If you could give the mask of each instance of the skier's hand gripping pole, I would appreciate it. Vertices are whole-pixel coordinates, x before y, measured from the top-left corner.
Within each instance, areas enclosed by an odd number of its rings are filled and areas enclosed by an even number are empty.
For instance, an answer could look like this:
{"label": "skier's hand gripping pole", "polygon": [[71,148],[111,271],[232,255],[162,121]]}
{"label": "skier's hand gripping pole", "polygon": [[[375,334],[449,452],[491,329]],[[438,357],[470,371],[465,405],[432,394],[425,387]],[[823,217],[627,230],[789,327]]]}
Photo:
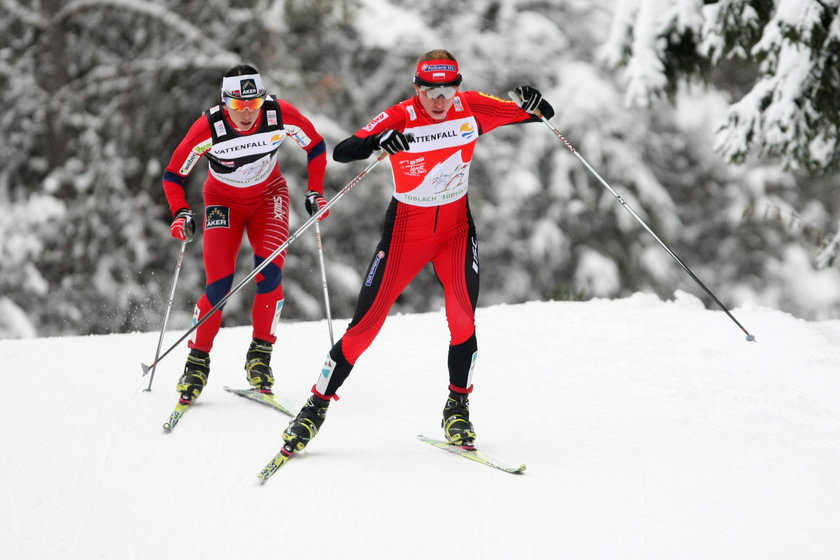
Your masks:
{"label": "skier's hand gripping pole", "polygon": [[[530,112],[538,116],[555,135],[580,161],[618,201],[654,238],[663,248],[713,300],[746,335],[746,341],[756,342],[755,336],[749,333],[746,329],[689,268],[656,234],[626,202],[596,171],[550,121],[544,117],[538,108]],[[509,91],[508,96],[516,103],[521,106],[525,100],[514,91]]]}
{"label": "skier's hand gripping pole", "polygon": [[151,365],[141,364],[143,375],[147,374],[151,371],[176,347],[187,338],[226,303],[230,297],[239,291],[246,284],[255,277],[302,234],[314,224],[339,200],[352,189],[381,161],[390,154],[382,150],[380,155],[330,199],[328,203],[322,207],[305,222],[282,244],[230,291],[198,321],[164,352],[155,358]]}

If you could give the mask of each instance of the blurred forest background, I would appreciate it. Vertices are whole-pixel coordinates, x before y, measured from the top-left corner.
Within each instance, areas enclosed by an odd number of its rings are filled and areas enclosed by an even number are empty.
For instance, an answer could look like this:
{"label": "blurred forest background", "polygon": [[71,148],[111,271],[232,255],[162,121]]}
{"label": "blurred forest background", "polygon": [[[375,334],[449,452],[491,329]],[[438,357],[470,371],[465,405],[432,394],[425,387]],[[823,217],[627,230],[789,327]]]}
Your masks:
{"label": "blurred forest background", "polygon": [[[414,94],[411,79],[417,56],[433,48],[447,48],[460,60],[465,88],[501,96],[519,84],[534,84],[558,110],[553,122],[582,155],[727,306],[766,305],[806,318],[840,318],[840,278],[834,258],[840,239],[838,127],[840,123],[840,0],[543,0],[476,0],[469,2],[390,0],[259,0],[255,2],[132,0],[1,0],[0,27],[0,132],[0,338],[159,330],[180,245],[167,232],[171,220],[161,188],[161,174],[175,146],[201,111],[217,102],[222,72],[242,61],[258,66],[270,91],[298,106],[325,136],[329,150],[388,106]],[[530,300],[608,298],[645,290],[670,298],[676,288],[706,297],[680,267],[544,126],[538,123],[497,130],[478,141],[470,194],[482,261],[481,306]],[[349,317],[391,193],[390,169],[383,163],[335,207],[322,226],[333,317]],[[309,231],[291,246],[284,275],[286,320],[324,317],[315,234]],[[200,236],[188,247],[169,328],[187,327],[203,283]],[[286,142],[279,157],[292,194],[292,229],[304,222],[305,160],[303,151]],[[429,269],[402,296],[395,311],[429,311],[442,307],[442,293]],[[330,161],[326,189],[328,198],[364,168],[364,161],[346,166]],[[249,324],[251,287],[227,302],[226,326]],[[205,164],[192,174],[187,190],[194,209],[200,210]],[[240,255],[239,281],[253,265],[246,240]]]}

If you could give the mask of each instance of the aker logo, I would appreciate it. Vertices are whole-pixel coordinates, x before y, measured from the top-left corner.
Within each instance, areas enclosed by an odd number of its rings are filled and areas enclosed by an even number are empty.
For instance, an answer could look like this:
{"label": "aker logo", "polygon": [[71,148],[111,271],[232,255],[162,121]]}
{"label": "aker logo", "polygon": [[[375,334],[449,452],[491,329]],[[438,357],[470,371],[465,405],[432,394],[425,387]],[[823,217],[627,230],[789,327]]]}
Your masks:
{"label": "aker logo", "polygon": [[258,92],[256,85],[253,79],[244,79],[240,81],[240,96],[244,97],[253,95],[256,96]]}
{"label": "aker logo", "polygon": [[376,255],[374,260],[372,264],[368,275],[365,282],[365,286],[371,286],[375,275],[377,270],[380,263],[385,257],[385,252],[380,249]]}
{"label": "aker logo", "polygon": [[475,128],[469,123],[465,123],[460,126],[460,134],[463,138],[468,139],[473,136],[475,132]]}
{"label": "aker logo", "polygon": [[220,206],[208,206],[205,210],[205,230],[217,228],[229,228],[230,226],[229,214],[230,210],[228,207]]}

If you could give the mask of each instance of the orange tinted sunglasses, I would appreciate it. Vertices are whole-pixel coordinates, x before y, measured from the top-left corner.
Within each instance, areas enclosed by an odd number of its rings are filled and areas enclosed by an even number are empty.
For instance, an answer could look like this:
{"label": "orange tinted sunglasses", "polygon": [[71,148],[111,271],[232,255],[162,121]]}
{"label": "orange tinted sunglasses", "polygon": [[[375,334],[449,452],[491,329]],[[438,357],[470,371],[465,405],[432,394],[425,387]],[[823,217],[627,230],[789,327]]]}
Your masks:
{"label": "orange tinted sunglasses", "polygon": [[228,109],[236,111],[243,111],[246,109],[253,111],[259,110],[262,106],[264,102],[264,97],[260,97],[249,99],[242,99],[226,96],[225,95],[224,102]]}

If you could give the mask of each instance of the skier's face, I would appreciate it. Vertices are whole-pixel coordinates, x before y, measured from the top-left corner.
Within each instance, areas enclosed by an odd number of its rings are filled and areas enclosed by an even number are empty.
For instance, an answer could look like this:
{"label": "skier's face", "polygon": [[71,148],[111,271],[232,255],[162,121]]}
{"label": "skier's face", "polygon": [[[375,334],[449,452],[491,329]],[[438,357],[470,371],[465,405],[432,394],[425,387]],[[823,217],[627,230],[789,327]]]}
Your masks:
{"label": "skier's face", "polygon": [[443,120],[454,102],[455,96],[458,90],[457,86],[453,86],[433,88],[422,87],[415,85],[415,89],[423,107],[430,116],[436,120]]}
{"label": "skier's face", "polygon": [[251,129],[254,125],[260,113],[260,109],[254,110],[247,108],[240,110],[235,110],[228,107],[228,113],[231,120],[237,129],[241,131],[246,131]]}

